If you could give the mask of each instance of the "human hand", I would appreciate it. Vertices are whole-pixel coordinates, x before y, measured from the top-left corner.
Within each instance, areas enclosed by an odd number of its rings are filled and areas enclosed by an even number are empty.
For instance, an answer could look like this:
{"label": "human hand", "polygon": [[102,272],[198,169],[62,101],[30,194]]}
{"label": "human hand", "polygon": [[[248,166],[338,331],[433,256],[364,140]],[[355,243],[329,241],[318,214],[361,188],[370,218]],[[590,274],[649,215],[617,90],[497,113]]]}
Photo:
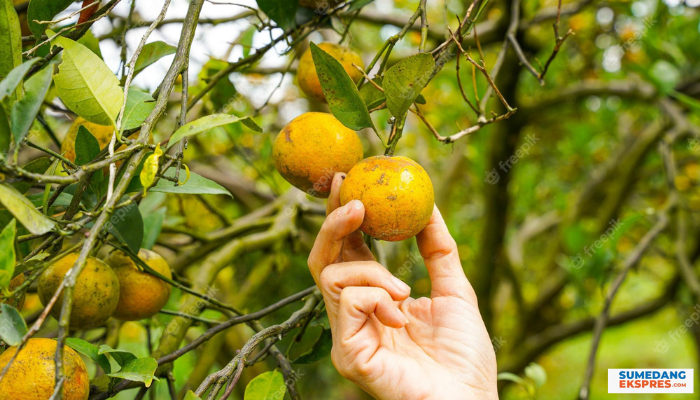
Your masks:
{"label": "human hand", "polygon": [[417,235],[417,243],[429,273],[432,284],[431,298],[409,298],[411,288],[376,262],[358,230],[364,217],[364,206],[357,199],[340,208],[339,193],[345,174],[338,173],[334,176],[327,208],[327,217],[318,235],[308,261],[310,270],[324,297],[333,337],[332,361],[341,375],[355,383],[378,400],[474,399],[485,400],[498,399],[496,380],[497,370],[494,350],[480,314],[475,294],[463,271],[455,242],[436,207],[426,228]]}

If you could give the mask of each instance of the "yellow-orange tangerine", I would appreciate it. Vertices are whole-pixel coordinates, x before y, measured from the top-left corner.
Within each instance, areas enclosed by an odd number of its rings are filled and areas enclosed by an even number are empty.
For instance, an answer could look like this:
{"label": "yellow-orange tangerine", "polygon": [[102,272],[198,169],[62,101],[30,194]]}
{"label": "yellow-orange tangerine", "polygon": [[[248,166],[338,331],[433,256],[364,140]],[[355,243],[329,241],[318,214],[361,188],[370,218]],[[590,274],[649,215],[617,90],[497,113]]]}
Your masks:
{"label": "yellow-orange tangerine", "polygon": [[365,159],[352,168],[341,186],[340,195],[341,204],[344,205],[353,200],[359,200],[365,205],[365,215],[360,230],[374,238],[389,241],[399,241],[415,236],[427,225],[433,212],[434,202],[434,194],[432,182],[424,169],[414,161],[405,157],[376,156]]}

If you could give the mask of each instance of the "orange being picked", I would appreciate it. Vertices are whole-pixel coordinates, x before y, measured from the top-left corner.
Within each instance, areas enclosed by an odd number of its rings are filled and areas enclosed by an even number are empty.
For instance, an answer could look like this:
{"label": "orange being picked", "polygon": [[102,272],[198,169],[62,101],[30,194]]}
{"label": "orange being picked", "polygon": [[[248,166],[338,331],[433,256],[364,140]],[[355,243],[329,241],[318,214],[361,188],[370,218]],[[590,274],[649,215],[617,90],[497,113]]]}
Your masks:
{"label": "orange being picked", "polygon": [[[113,314],[114,318],[127,321],[135,321],[150,317],[157,314],[167,302],[171,292],[171,286],[166,282],[139,269],[132,259],[121,251],[113,251],[105,261],[112,267],[119,280],[120,290],[119,302]],[[143,261],[151,268],[162,275],[168,278],[172,277],[170,268],[166,261],[158,253],[145,249],[140,249],[138,256]]]}
{"label": "orange being picked", "polygon": [[316,197],[327,198],[330,193],[330,188],[333,177],[336,172],[347,172],[363,158],[363,146],[356,132],[346,127],[331,114],[314,112],[308,112],[296,118],[287,124],[277,137],[273,145],[273,160],[278,171],[286,180],[296,187]]}
{"label": "orange being picked", "polygon": [[[77,278],[73,294],[73,301],[70,322],[70,328],[81,330],[86,330],[98,327],[104,324],[113,313],[119,300],[119,282],[115,273],[107,264],[97,258],[89,257],[83,270]],[[56,261],[47,268],[39,278],[38,287],[38,296],[45,307],[53,296],[55,292],[59,287],[68,271],[72,268],[78,258],[78,253],[71,253]],[[59,320],[63,303],[64,293],[62,293],[50,312],[53,317]]]}
{"label": "orange being picked", "polygon": [[364,204],[365,214],[363,222],[360,228],[363,232],[376,239],[390,241],[399,241],[415,236],[427,225],[432,214],[434,206],[434,194],[432,182],[424,169],[414,161],[406,157],[374,156],[363,160],[350,170],[340,189],[340,201],[343,206],[353,200],[359,200]]}
{"label": "orange being picked", "polygon": [[[318,77],[310,48],[304,52],[300,59],[297,71],[297,77],[299,86],[304,93],[309,97],[320,102],[325,102],[326,100]],[[348,48],[331,43],[321,43],[317,46],[326,52],[334,58],[339,61],[353,81],[357,82],[362,78],[362,74],[351,64],[354,64],[364,69],[363,61],[357,53]]]}
{"label": "orange being picked", "polygon": [[[45,400],[51,398],[54,390],[55,368],[56,368],[54,360],[57,342],[53,339],[39,338],[33,338],[28,340],[25,346],[19,353],[0,383],[0,400]],[[63,371],[65,378],[63,386],[63,400],[87,400],[89,395],[89,377],[85,364],[79,355],[71,348],[65,345],[63,356]],[[17,350],[17,347],[10,347],[0,355],[0,370],[4,369]]]}

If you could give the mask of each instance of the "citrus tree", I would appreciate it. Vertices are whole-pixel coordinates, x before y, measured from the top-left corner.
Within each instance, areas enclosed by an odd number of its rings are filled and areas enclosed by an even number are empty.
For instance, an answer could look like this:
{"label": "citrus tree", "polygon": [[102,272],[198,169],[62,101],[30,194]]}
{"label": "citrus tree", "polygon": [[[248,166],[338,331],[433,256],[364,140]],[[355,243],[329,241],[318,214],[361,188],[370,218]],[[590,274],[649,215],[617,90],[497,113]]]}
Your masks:
{"label": "citrus tree", "polygon": [[[0,0],[0,297],[0,338],[7,349],[0,356],[0,398],[83,399],[129,398],[216,399],[338,398],[363,395],[343,381],[330,367],[331,335],[323,301],[307,270],[306,259],[324,216],[334,173],[348,173],[339,201],[362,200],[368,212],[361,229],[371,251],[394,275],[412,285],[414,296],[428,295],[431,287],[412,238],[426,226],[436,202],[451,228],[497,355],[504,396],[536,398],[546,392],[548,367],[539,359],[557,345],[585,332],[592,332],[579,378],[566,393],[551,392],[552,399],[568,395],[587,400],[595,383],[598,348],[606,328],[646,317],[672,304],[688,313],[700,299],[700,282],[693,266],[700,254],[697,152],[700,148],[697,5],[650,1],[624,2],[488,1],[257,0],[238,4],[205,0],[149,2],[132,1]],[[17,365],[33,365],[27,380]],[[656,337],[648,346],[675,339]],[[413,186],[400,186],[402,172]]]}

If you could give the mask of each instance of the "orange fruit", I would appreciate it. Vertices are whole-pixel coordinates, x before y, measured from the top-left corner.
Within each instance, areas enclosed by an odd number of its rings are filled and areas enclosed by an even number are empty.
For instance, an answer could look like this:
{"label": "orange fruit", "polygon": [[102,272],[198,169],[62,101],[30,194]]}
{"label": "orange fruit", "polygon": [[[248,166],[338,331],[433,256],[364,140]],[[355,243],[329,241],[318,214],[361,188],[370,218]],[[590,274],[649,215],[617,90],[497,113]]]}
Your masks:
{"label": "orange fruit", "polygon": [[[54,360],[57,343],[54,339],[34,338],[28,340],[25,346],[19,353],[0,383],[0,400],[45,400],[50,398],[54,390],[55,366]],[[79,354],[69,347],[65,345],[63,357],[63,370],[65,378],[63,389],[63,400],[87,400],[89,395],[89,379],[86,367]],[[10,347],[0,355],[0,371],[4,368],[17,351],[17,347]]]}
{"label": "orange fruit", "polygon": [[[81,330],[91,329],[103,325],[115,310],[119,299],[119,282],[115,273],[107,264],[97,258],[89,257],[83,270],[77,278],[73,294],[73,301],[70,322],[70,328]],[[46,306],[62,282],[66,274],[73,266],[78,257],[78,253],[71,253],[50,265],[39,278],[38,287],[38,293],[42,304]],[[55,319],[60,319],[64,293],[62,293],[51,310],[51,314]]]}
{"label": "orange fruit", "polygon": [[[113,269],[119,281],[120,293],[118,305],[113,314],[114,318],[127,321],[135,321],[150,317],[157,314],[167,302],[171,292],[171,286],[166,282],[139,269],[132,259],[120,251],[115,251],[105,260]],[[170,268],[166,261],[159,254],[147,249],[141,249],[138,254],[139,258],[155,271],[169,278],[173,277]]]}
{"label": "orange fruit", "polygon": [[424,169],[414,161],[405,157],[376,156],[365,159],[352,168],[341,186],[340,195],[341,204],[344,205],[353,200],[361,200],[365,207],[365,216],[360,228],[363,232],[376,239],[390,241],[399,241],[415,236],[427,225],[432,214],[434,206],[434,194],[432,182]]}
{"label": "orange fruit", "polygon": [[329,197],[332,178],[336,172],[348,172],[363,156],[363,146],[356,132],[346,127],[331,114],[314,112],[308,112],[296,118],[286,125],[277,137],[273,145],[273,160],[278,171],[286,180],[296,187],[314,196],[324,198]]}
{"label": "orange fruit", "polygon": [[[310,47],[304,53],[300,59],[297,71],[297,77],[299,86],[304,93],[309,97],[315,100],[322,102],[326,101],[316,70]],[[326,52],[334,58],[339,61],[353,81],[357,82],[362,78],[362,74],[351,64],[354,64],[364,69],[363,61],[357,53],[348,48],[331,43],[321,43],[317,46]]]}

